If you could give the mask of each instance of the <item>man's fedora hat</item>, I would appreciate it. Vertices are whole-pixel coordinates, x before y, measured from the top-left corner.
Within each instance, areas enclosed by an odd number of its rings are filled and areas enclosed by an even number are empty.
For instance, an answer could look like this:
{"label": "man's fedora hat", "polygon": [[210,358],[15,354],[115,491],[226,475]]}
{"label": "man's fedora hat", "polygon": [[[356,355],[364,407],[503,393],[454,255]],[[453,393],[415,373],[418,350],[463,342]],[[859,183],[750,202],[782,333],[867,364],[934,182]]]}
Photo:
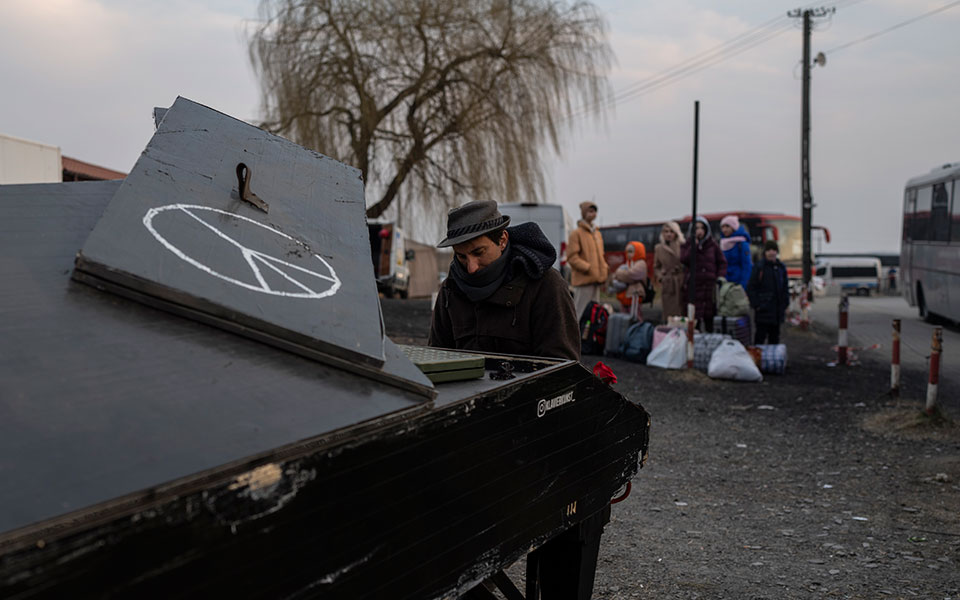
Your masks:
{"label": "man's fedora hat", "polygon": [[492,201],[476,201],[448,211],[447,237],[436,245],[441,248],[453,246],[480,236],[508,225],[511,217],[501,215],[497,207],[497,202]]}

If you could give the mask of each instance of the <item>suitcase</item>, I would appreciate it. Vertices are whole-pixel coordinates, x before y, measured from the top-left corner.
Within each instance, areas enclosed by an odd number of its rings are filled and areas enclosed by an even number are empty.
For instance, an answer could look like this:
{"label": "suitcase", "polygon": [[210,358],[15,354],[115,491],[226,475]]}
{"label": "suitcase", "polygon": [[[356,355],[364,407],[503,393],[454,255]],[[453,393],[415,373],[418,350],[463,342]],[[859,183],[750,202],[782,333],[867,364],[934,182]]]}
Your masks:
{"label": "suitcase", "polygon": [[760,368],[763,373],[780,374],[784,374],[787,362],[787,350],[784,344],[759,345],[761,352],[761,361]]}
{"label": "suitcase", "polygon": [[735,339],[741,342],[745,347],[752,345],[752,333],[751,320],[749,316],[730,317],[718,316],[714,316],[714,333],[729,334]]}
{"label": "suitcase", "polygon": [[620,357],[620,349],[629,327],[638,321],[636,316],[637,312],[636,302],[633,301],[629,313],[615,313],[609,316],[607,323],[606,338],[604,348],[604,355],[615,357]]}
{"label": "suitcase", "polygon": [[694,333],[694,368],[707,372],[711,358],[715,349],[725,340],[731,339],[730,335],[718,333],[707,334],[699,333]]}

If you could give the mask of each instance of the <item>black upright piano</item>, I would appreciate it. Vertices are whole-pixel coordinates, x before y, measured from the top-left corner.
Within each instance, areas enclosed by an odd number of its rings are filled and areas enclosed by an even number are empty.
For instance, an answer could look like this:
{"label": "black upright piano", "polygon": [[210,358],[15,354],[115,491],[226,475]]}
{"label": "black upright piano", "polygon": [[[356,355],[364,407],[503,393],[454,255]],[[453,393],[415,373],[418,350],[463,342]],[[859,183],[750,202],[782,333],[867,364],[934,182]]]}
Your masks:
{"label": "black upright piano", "polygon": [[0,186],[0,537],[0,598],[183,598],[233,596],[252,598],[417,599],[487,597],[492,582],[514,598],[501,570],[528,554],[526,596],[589,598],[600,535],[613,499],[636,473],[647,451],[648,415],[575,361],[481,355],[475,378],[434,384],[409,357],[431,351],[397,347],[385,334],[369,255],[363,187],[358,170],[188,100],[178,97],[125,181]]}

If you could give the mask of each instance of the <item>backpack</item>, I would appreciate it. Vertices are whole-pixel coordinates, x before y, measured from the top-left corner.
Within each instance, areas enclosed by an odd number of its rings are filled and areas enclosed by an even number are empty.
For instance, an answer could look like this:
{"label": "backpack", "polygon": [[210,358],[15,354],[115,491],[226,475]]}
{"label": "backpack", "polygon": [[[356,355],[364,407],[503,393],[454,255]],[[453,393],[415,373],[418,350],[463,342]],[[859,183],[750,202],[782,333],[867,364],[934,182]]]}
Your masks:
{"label": "backpack", "polygon": [[606,339],[606,329],[609,312],[600,304],[591,300],[585,308],[580,318],[581,346],[581,354],[592,354],[603,355]]}
{"label": "backpack", "polygon": [[741,285],[737,283],[728,281],[723,278],[718,278],[719,288],[717,295],[717,301],[718,315],[730,317],[742,316],[750,314],[750,304],[749,299],[745,291]]}
{"label": "backpack", "polygon": [[643,303],[653,305],[653,301],[656,296],[656,291],[650,279],[648,277],[644,282],[644,296]]}
{"label": "backpack", "polygon": [[629,327],[625,335],[624,340],[620,347],[620,353],[621,357],[634,362],[645,363],[648,356],[652,348],[653,342],[654,327],[652,323],[648,322],[640,322]]}

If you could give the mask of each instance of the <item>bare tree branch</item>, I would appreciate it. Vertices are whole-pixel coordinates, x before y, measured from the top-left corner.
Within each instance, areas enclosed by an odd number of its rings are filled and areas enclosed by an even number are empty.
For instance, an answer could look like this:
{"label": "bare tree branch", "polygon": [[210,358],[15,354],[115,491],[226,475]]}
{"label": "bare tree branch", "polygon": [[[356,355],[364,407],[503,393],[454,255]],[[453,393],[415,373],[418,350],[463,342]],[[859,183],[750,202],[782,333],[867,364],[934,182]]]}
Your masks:
{"label": "bare tree branch", "polygon": [[367,184],[368,218],[381,215],[401,193],[424,209],[440,211],[467,200],[492,198],[501,201],[544,201],[543,152],[560,153],[569,115],[576,106],[604,104],[610,93],[606,75],[612,59],[602,18],[590,2],[555,0],[261,0],[262,23],[250,38],[250,58],[261,80],[265,127],[359,168]]}

